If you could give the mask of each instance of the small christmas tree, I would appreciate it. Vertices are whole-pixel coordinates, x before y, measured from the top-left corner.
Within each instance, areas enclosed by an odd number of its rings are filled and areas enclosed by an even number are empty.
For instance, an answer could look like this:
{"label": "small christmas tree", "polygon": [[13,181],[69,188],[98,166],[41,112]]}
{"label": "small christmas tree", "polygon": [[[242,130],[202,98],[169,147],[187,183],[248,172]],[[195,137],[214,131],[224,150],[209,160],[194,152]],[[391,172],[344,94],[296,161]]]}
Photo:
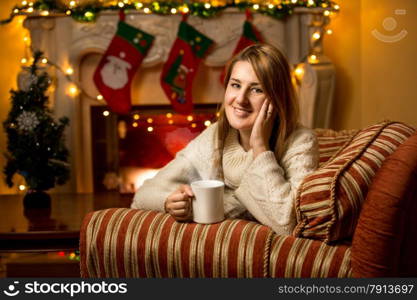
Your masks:
{"label": "small christmas tree", "polygon": [[8,137],[7,153],[5,154],[7,161],[4,171],[6,178],[6,182],[9,187],[13,186],[13,177],[16,172],[23,176],[29,189],[43,191],[53,188],[57,184],[64,184],[69,177],[68,151],[65,145],[63,133],[69,122],[68,118],[64,117],[55,122],[51,110],[47,107],[48,97],[44,94],[52,81],[42,67],[37,65],[42,56],[42,52],[36,51],[34,55],[34,61],[30,67],[24,67],[19,80],[19,90],[11,90],[12,106],[7,118],[3,125]]}

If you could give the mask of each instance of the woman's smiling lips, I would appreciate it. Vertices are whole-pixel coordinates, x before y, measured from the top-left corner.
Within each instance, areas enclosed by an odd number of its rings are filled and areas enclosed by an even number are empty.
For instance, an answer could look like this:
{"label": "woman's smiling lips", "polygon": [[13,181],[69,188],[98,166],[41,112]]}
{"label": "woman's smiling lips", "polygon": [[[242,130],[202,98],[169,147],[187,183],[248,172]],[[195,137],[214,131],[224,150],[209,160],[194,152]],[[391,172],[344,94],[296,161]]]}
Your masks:
{"label": "woman's smiling lips", "polygon": [[236,116],[241,117],[248,117],[246,116],[250,115],[251,111],[249,110],[238,107],[233,107],[234,113]]}

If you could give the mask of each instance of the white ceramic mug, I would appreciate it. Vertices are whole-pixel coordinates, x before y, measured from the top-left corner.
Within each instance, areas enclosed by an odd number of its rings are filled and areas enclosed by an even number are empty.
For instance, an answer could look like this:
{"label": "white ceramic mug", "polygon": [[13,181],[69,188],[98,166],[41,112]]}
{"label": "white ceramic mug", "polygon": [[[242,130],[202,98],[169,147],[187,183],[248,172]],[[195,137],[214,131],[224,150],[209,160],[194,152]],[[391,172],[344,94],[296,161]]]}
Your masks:
{"label": "white ceramic mug", "polygon": [[224,207],[223,200],[224,188],[224,184],[222,181],[214,180],[199,180],[191,183],[191,187],[195,197],[194,197],[192,201],[193,217],[193,221],[197,223],[208,224],[220,222],[224,219]]}

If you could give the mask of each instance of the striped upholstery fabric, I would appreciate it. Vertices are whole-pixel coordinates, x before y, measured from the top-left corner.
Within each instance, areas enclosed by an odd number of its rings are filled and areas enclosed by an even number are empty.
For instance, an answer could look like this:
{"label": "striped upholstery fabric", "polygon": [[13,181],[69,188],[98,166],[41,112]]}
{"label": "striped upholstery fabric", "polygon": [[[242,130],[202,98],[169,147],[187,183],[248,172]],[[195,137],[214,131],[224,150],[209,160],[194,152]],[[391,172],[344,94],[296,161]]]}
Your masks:
{"label": "striped upholstery fabric", "polygon": [[321,167],[328,161],[332,159],[345,144],[347,144],[358,131],[359,130],[350,130],[336,131],[329,129],[315,129],[317,137],[320,155],[319,153],[319,167]]}
{"label": "striped upholstery fabric", "polygon": [[399,122],[383,122],[359,131],[329,160],[314,172],[305,178],[299,190],[296,203],[297,225],[294,231],[295,236],[322,240],[328,242],[352,238],[359,215],[360,210],[370,184],[375,173],[385,159],[406,139],[416,130]]}
{"label": "striped upholstery fabric", "polygon": [[272,277],[285,277],[290,278],[311,277],[315,278],[320,277],[351,277],[352,273],[350,262],[351,253],[349,245],[344,245],[330,246],[320,241],[316,241],[309,239],[297,238],[290,236],[279,236],[275,235],[272,241],[271,248],[271,253],[269,267],[269,272]]}
{"label": "striped upholstery fabric", "polygon": [[263,277],[267,275],[268,247],[273,234],[270,228],[246,220],[230,219],[220,223],[209,225],[176,222],[170,215],[159,212],[120,208],[97,211],[86,216],[81,231],[80,242],[81,262],[81,277],[223,277]]}
{"label": "striped upholstery fabric", "polygon": [[350,276],[349,258],[350,251],[348,246],[329,246],[321,242],[287,236],[282,238],[273,233],[270,228],[248,220],[229,219],[217,224],[208,225],[176,222],[170,215],[157,212],[122,208],[115,208],[90,213],[84,218],[80,238],[80,265],[82,277],[228,277],[236,278],[267,277],[293,277]]}

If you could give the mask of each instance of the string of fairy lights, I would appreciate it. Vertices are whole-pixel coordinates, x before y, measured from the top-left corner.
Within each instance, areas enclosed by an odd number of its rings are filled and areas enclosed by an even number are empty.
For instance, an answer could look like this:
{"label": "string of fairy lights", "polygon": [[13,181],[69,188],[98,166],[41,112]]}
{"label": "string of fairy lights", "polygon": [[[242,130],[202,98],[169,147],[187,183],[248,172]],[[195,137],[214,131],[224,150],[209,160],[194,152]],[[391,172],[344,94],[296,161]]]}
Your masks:
{"label": "string of fairy lights", "polygon": [[148,14],[170,15],[181,14],[187,14],[204,18],[210,18],[215,16],[228,7],[236,7],[241,10],[250,9],[259,13],[280,19],[284,18],[292,13],[294,9],[298,7],[313,8],[322,8],[326,9],[325,14],[330,14],[339,10],[339,5],[330,0],[251,0],[247,1],[235,0],[210,0],[162,1],[144,0],[140,1],[134,0],[97,0],[93,1],[71,0],[43,0],[31,1],[23,0],[20,5],[16,5],[12,10],[8,19],[0,21],[0,24],[9,23],[15,16],[23,14],[48,16],[51,14],[63,14],[69,16],[78,21],[85,22],[93,22],[101,12],[121,9],[138,11]]}
{"label": "string of fairy lights", "polygon": [[[254,12],[268,15],[277,18],[283,18],[291,13],[296,7],[313,8],[319,8],[325,17],[331,17],[338,13],[340,9],[339,5],[332,1],[326,0],[291,0],[241,1],[233,0],[191,1],[164,1],[98,0],[94,2],[77,0],[65,1],[46,0],[30,1],[25,0],[13,8],[9,19],[0,21],[0,25],[9,22],[17,15],[48,17],[60,15],[65,15],[71,17],[80,22],[94,22],[100,12],[113,11],[123,9],[128,13],[132,11],[138,11],[145,14],[171,15],[180,14],[188,14],[204,18],[212,17],[228,7],[236,7],[242,10],[250,9]],[[74,68],[70,65],[60,66],[44,56],[40,63],[54,67],[60,72],[64,74],[68,82],[65,90],[68,96],[74,98],[82,94],[87,97],[103,103],[104,99],[102,95],[90,95],[74,77]],[[21,63],[24,67],[32,62],[31,53],[31,40],[28,33],[23,39],[25,46],[25,57],[21,58]],[[303,62],[294,67],[293,75],[296,85],[302,81],[305,71]],[[321,39],[323,34],[333,34],[332,28],[323,30],[312,32],[311,39],[315,43]],[[306,59],[309,64],[316,64],[320,63],[318,54],[310,53]],[[138,127],[140,115],[133,111],[131,115],[131,127]],[[167,113],[167,124],[174,124],[172,113]],[[147,131],[150,133],[154,131],[155,126],[148,121]],[[202,120],[203,124],[207,126],[211,125],[211,120]],[[107,117],[112,113],[105,109],[102,116]],[[197,127],[196,121],[189,123],[192,128]],[[182,116],[188,120],[194,116]]]}

